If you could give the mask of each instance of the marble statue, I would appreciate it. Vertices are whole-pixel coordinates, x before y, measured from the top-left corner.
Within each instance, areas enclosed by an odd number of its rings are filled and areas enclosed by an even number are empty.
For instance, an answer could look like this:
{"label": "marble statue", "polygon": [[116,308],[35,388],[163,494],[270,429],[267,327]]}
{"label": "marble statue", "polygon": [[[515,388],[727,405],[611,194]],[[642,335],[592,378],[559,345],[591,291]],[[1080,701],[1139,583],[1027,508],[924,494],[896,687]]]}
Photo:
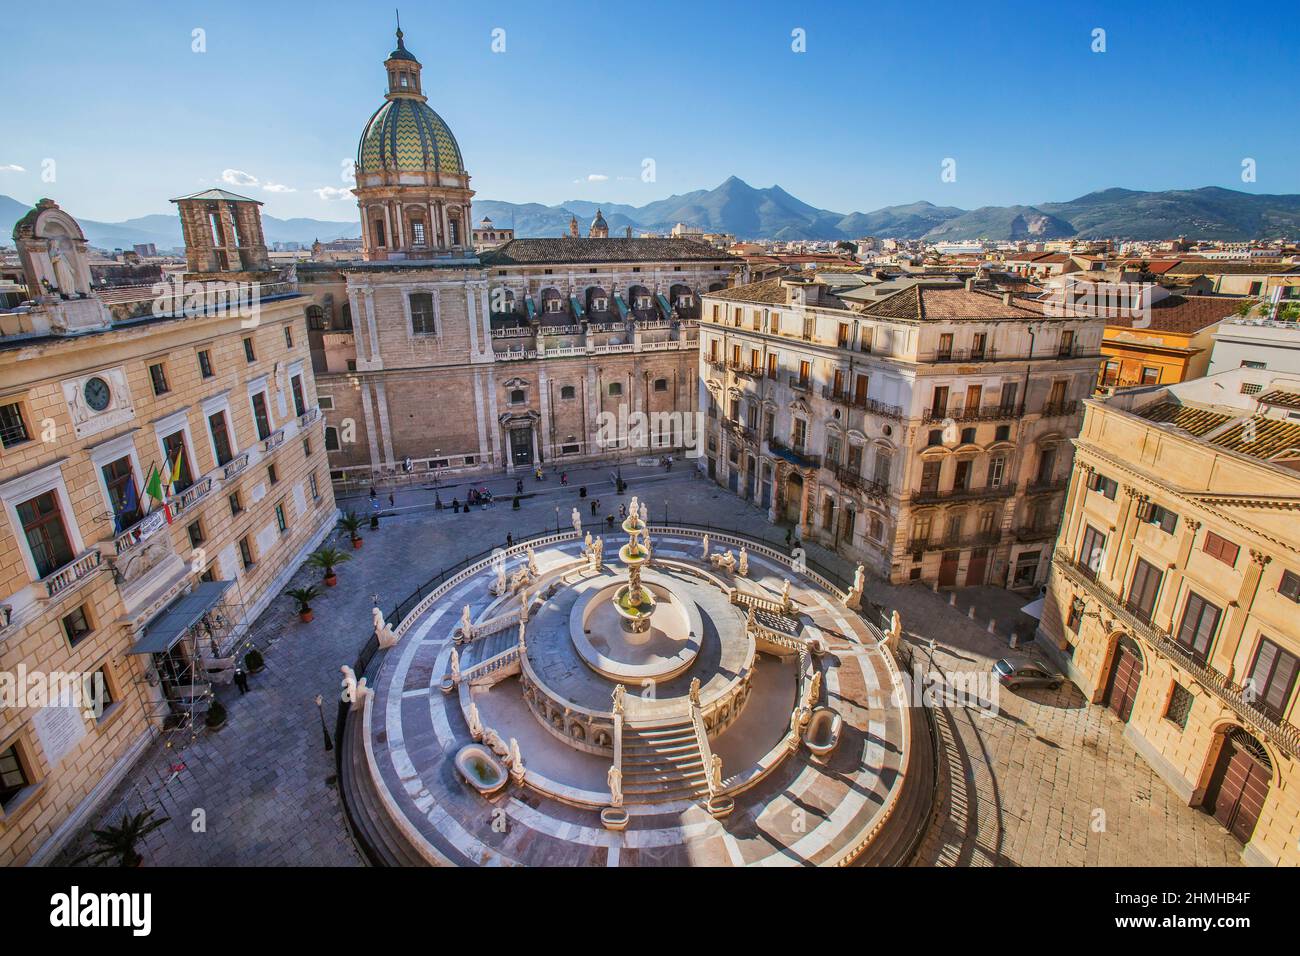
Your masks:
{"label": "marble statue", "polygon": [[375,636],[381,649],[388,648],[396,644],[398,639],[392,627],[385,622],[382,611],[377,606],[372,609],[372,618]]}
{"label": "marble statue", "polygon": [[508,589],[505,564],[503,559],[496,564],[496,576],[493,584],[490,589],[494,595],[503,595]]}
{"label": "marble statue", "polygon": [[582,534],[582,522],[581,515],[576,507],[572,509],[571,516],[571,520],[576,536],[580,537]]}
{"label": "marble statue", "polygon": [[611,805],[615,807],[621,807],[623,802],[622,783],[622,772],[617,766],[611,765],[607,775],[607,784],[609,788],[611,797]]}
{"label": "marble statue", "polygon": [[742,576],[748,576],[749,572],[748,558],[747,549],[742,546],[739,553],[738,573]]}
{"label": "marble statue", "polygon": [[700,681],[698,677],[693,677],[689,686],[689,697],[691,704],[695,707],[701,707],[700,694]]}
{"label": "marble statue", "polygon": [[585,536],[583,550],[582,554],[590,555],[593,544],[593,539],[591,533],[588,531]]}
{"label": "marble statue", "polygon": [[625,686],[621,683],[616,685],[612,694],[612,701],[613,713],[616,715],[623,715],[625,706]]}
{"label": "marble statue", "polygon": [[469,641],[473,636],[473,626],[471,618],[471,607],[467,604],[463,606],[460,625],[460,636],[462,641]]}
{"label": "marble statue", "polygon": [[534,550],[531,546],[526,549],[527,567],[530,575],[538,575],[538,567]]}
{"label": "marble statue", "polygon": [[850,590],[844,595],[843,603],[846,607],[857,610],[860,606],[865,582],[865,568],[860,562],[856,569]]}
{"label": "marble statue", "polygon": [[530,595],[526,587],[519,591],[520,599],[519,614],[521,622],[526,621],[529,616]]}
{"label": "marble statue", "polygon": [[461,677],[460,668],[460,661],[458,653],[454,647],[451,651],[449,673],[453,682],[459,682]]}
{"label": "marble statue", "polygon": [[861,595],[864,588],[865,580],[865,569],[863,564],[859,563],[856,568],[853,585],[853,589]]}
{"label": "marble statue", "polygon": [[522,784],[526,773],[521,752],[517,739],[512,737],[509,742],[509,769],[510,775],[516,784]]}
{"label": "marble statue", "polygon": [[709,770],[710,776],[709,787],[710,793],[718,793],[722,788],[722,761],[719,755],[713,754],[711,764]]}
{"label": "marble statue", "polygon": [[483,744],[490,749],[498,756],[504,758],[509,755],[509,750],[508,746],[495,729],[489,728],[484,728],[483,733]]}
{"label": "marble statue", "polygon": [[752,631],[756,625],[756,607],[753,605],[749,605],[746,621],[746,627],[747,631]]}
{"label": "marble statue", "polygon": [[736,561],[734,553],[730,549],[720,554],[712,555],[709,559],[714,567],[731,572],[734,570]]}
{"label": "marble statue", "polygon": [[371,694],[371,690],[367,686],[367,681],[365,677],[358,679],[350,666],[344,664],[340,669],[343,676],[341,700],[351,703],[351,710],[359,710],[364,704],[365,698]]}
{"label": "marble statue", "polygon": [[710,547],[710,539],[707,533],[703,537],[703,552],[702,556],[705,560],[709,557]]}
{"label": "marble statue", "polygon": [[521,655],[526,654],[526,639],[525,635],[527,624],[526,620],[521,619],[519,623],[518,640],[519,651]]}
{"label": "marble statue", "polygon": [[639,502],[638,496],[633,495],[629,509],[629,515],[633,520],[634,524],[640,517],[639,507],[638,500]]}
{"label": "marble statue", "polygon": [[639,514],[640,520],[643,525],[648,525],[648,506],[643,502],[640,506]]}
{"label": "marble statue", "polygon": [[476,741],[482,741],[484,734],[484,730],[476,703],[471,701],[467,714],[467,718],[468,728],[472,738]]}
{"label": "marble statue", "polygon": [[815,671],[809,685],[808,696],[808,707],[815,706],[820,696],[821,685],[822,681],[822,673],[819,671]]}
{"label": "marble statue", "polygon": [[788,578],[783,580],[781,595],[781,602],[784,606],[789,607],[791,603],[790,593],[791,583]]}

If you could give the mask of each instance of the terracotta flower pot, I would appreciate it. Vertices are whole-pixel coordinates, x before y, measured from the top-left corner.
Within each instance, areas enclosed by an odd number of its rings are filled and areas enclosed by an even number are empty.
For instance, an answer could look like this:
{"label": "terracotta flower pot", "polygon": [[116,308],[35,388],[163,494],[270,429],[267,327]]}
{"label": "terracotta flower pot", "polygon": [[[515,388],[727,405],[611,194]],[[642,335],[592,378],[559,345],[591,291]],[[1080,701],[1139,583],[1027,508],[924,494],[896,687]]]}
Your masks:
{"label": "terracotta flower pot", "polygon": [[337,575],[332,572],[324,577],[324,582],[327,587],[334,587],[337,583]]}
{"label": "terracotta flower pot", "polygon": [[360,537],[356,537],[351,539],[351,544],[354,549],[361,549],[363,539]]}
{"label": "terracotta flower pot", "polygon": [[310,609],[300,612],[300,620],[304,623],[308,623],[312,621],[314,617],[314,612]]}

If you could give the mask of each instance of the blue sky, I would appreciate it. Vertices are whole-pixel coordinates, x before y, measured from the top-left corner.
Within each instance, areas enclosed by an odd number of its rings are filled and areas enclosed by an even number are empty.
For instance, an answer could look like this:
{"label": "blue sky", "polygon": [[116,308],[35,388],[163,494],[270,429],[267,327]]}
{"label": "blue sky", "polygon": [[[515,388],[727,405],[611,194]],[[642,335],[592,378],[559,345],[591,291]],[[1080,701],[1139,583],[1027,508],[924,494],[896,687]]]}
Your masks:
{"label": "blue sky", "polygon": [[[846,212],[923,199],[958,206],[1059,201],[1108,186],[1154,189],[1216,185],[1256,192],[1300,192],[1300,110],[1288,82],[1300,44],[1300,4],[927,2],[923,3],[624,2],[412,3],[401,12],[408,46],[423,61],[425,92],[457,136],[479,198],[556,203],[571,199],[638,204],[717,184],[734,173],[757,187],[778,184],[809,204]],[[104,220],[171,210],[167,198],[221,183],[223,170],[240,170],[258,182],[230,187],[263,200],[270,215],[353,220],[354,200],[321,198],[316,189],[345,187],[339,171],[384,91],[383,59],[393,46],[393,3],[346,2],[22,3],[4,1],[6,125],[0,141],[0,192],[28,202],[49,194],[75,215]],[[1256,160],[1257,182],[1241,182],[1241,162]],[[939,179],[945,158],[956,159],[956,182]],[[206,31],[206,53],[191,51],[195,28]],[[1091,52],[1095,28],[1105,29],[1106,52]],[[505,30],[505,53],[491,51],[493,29]],[[805,30],[807,52],[792,52],[795,29]],[[645,158],[655,160],[655,182],[641,181]],[[56,161],[54,183],[40,180],[46,159]]]}

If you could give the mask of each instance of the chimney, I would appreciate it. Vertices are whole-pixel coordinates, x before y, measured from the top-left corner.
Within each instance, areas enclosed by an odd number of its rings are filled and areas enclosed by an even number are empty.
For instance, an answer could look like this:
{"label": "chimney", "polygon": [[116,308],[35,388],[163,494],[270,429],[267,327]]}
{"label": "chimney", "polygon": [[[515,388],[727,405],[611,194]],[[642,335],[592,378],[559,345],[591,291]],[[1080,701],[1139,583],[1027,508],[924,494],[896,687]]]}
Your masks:
{"label": "chimney", "polygon": [[969,292],[975,290],[976,279],[973,275],[972,277],[968,277],[965,281],[965,290]]}
{"label": "chimney", "polygon": [[1004,305],[1010,306],[1012,303],[1012,299],[1013,297],[1011,292],[1007,291],[1002,294],[1002,301]]}

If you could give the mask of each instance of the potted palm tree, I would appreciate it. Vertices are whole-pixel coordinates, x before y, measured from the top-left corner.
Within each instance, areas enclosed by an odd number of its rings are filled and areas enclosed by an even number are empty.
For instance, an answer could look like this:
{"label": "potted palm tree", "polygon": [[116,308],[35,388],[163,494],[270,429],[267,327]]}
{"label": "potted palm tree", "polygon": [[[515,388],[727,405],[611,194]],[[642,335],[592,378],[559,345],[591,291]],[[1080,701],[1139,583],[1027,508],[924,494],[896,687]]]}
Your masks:
{"label": "potted palm tree", "polygon": [[119,867],[140,867],[144,859],[135,848],[143,838],[169,821],[169,817],[152,819],[154,809],[147,809],[133,816],[124,813],[121,824],[91,831],[96,847],[75,859],[74,863],[87,862],[103,863],[115,859]]}
{"label": "potted palm tree", "polygon": [[359,533],[359,530],[363,523],[363,519],[359,516],[349,510],[339,518],[338,524],[340,528],[347,531],[353,548],[360,549],[363,540]]}
{"label": "potted palm tree", "polygon": [[337,549],[326,546],[322,546],[308,556],[307,563],[322,570],[325,586],[332,587],[337,584],[337,578],[334,567],[351,559],[351,556]]}
{"label": "potted palm tree", "polygon": [[321,594],[320,589],[315,585],[310,585],[306,587],[289,589],[284,593],[298,602],[298,612],[303,623],[307,623],[313,620],[313,612],[309,602]]}

